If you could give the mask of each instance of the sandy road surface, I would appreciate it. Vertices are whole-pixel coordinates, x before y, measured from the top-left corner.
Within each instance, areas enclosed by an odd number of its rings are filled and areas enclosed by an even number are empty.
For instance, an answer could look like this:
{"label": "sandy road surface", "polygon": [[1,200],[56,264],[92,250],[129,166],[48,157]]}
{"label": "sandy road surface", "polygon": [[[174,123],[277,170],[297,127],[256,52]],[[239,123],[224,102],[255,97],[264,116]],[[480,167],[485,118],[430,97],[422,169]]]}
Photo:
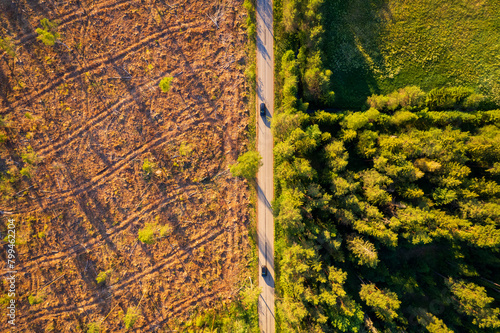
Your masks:
{"label": "sandy road surface", "polygon": [[[268,272],[267,276],[263,278],[259,267],[259,284],[262,288],[262,293],[259,299],[259,324],[262,332],[275,332],[274,285],[275,278],[274,265],[274,224],[271,205],[273,198],[273,140],[270,125],[270,120],[273,114],[274,96],[274,64],[272,0],[257,0],[257,111],[258,150],[262,156],[263,165],[260,169],[257,177],[258,191],[258,219],[257,223],[259,255],[259,265],[266,265]],[[262,102],[266,104],[266,116],[260,116],[259,109]]]}

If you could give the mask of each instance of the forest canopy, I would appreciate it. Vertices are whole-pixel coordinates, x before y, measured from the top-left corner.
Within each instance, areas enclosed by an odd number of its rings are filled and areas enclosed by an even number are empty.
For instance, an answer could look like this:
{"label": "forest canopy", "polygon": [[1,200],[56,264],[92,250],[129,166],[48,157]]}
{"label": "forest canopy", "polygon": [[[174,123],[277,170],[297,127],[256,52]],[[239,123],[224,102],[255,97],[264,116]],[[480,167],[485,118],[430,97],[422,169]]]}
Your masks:
{"label": "forest canopy", "polygon": [[280,286],[283,298],[280,314],[291,332],[295,322],[300,323],[299,330],[307,330],[356,332],[363,321],[381,328],[421,331],[422,327],[413,327],[408,323],[412,318],[426,328],[437,326],[459,331],[465,329],[486,332],[500,328],[498,301],[499,290],[495,275],[500,269],[498,254],[500,242],[500,111],[450,112],[402,109],[391,113],[370,108],[366,111],[329,114],[322,111],[310,116],[301,112],[281,114],[275,126],[295,122],[287,120],[299,118],[300,125],[279,131],[283,139],[275,145],[277,188],[278,195],[274,205],[279,239]]}
{"label": "forest canopy", "polygon": [[323,18],[321,12],[322,0],[285,0],[278,3],[278,33],[283,42],[277,51],[279,108],[272,121],[275,144],[275,200],[273,204],[276,225],[277,311],[279,325],[284,332],[497,332],[500,328],[500,286],[496,277],[500,267],[500,112],[490,98],[468,87],[452,86],[438,87],[425,91],[416,86],[401,87],[390,94],[372,94],[361,111],[334,110],[322,111],[321,107],[329,107],[335,99],[328,80],[334,76],[322,63]]}

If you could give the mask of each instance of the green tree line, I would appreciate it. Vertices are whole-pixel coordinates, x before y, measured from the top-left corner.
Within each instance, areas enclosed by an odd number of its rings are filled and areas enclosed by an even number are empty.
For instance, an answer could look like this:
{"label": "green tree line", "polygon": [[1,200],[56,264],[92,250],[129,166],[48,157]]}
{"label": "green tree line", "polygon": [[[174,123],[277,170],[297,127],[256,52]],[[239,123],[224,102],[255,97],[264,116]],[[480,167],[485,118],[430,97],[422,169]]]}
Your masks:
{"label": "green tree line", "polygon": [[365,111],[307,112],[310,104],[318,107],[331,105],[335,94],[330,90],[329,78],[333,74],[322,65],[323,0],[276,0],[275,5],[276,32],[278,37],[277,62],[279,108],[272,121],[275,167],[275,199],[273,206],[275,216],[277,289],[277,328],[283,332],[496,332],[500,329],[500,287],[498,283],[500,232],[500,110],[486,97],[469,88],[459,87],[442,87],[426,92],[415,86],[402,88],[388,95],[373,95],[368,98]]}
{"label": "green tree line", "polygon": [[[447,332],[451,331],[494,332],[500,328],[498,296],[499,290],[495,273],[499,271],[498,249],[500,244],[500,111],[445,112],[405,105],[395,111],[387,109],[385,113],[373,108],[363,112],[345,112],[334,114],[321,111],[309,116],[296,107],[285,108],[274,120],[277,197],[274,204],[276,217],[279,297],[278,309],[282,330],[288,332],[357,332],[366,329],[370,330]],[[283,59],[284,71],[290,61]]]}
{"label": "green tree line", "polygon": [[[279,38],[286,46],[282,48],[291,51],[296,57],[296,65],[297,70],[294,74],[297,81],[297,87],[306,102],[314,103],[315,105],[330,106],[334,101],[335,95],[330,86],[330,79],[332,72],[323,65],[323,61],[324,55],[322,49],[324,31],[323,24],[324,17],[321,10],[325,0],[283,0],[276,3],[277,8],[282,8],[275,16],[282,24],[277,26]],[[281,54],[278,50],[278,58]]]}

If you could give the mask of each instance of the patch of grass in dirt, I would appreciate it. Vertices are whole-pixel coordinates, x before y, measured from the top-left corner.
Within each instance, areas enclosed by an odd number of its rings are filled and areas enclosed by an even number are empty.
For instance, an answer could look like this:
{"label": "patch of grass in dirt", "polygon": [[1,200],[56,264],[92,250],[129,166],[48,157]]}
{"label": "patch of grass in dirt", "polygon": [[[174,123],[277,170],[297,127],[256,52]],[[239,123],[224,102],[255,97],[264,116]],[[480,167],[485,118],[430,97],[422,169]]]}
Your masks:
{"label": "patch of grass in dirt", "polygon": [[138,240],[146,244],[154,244],[157,239],[164,237],[168,235],[172,232],[172,227],[169,225],[160,226],[155,222],[151,223],[147,223],[143,228],[139,230],[138,235]]}
{"label": "patch of grass in dirt", "polygon": [[439,0],[412,1],[392,0],[352,1],[326,0],[324,7],[324,25],[326,32],[324,36],[325,64],[333,71],[332,87],[335,92],[337,106],[344,108],[362,108],[367,97],[375,93],[387,94],[405,86],[416,85],[426,91],[443,86],[459,86],[472,87],[478,92],[493,98],[496,102],[500,102],[500,68],[498,64],[500,57],[500,5],[497,1]]}
{"label": "patch of grass in dirt", "polygon": [[28,300],[30,305],[36,305],[41,303],[45,300],[46,296],[43,292],[38,292],[37,294],[31,295],[28,296]]}
{"label": "patch of grass in dirt", "polygon": [[100,333],[101,331],[101,325],[98,323],[90,323],[87,327],[87,333]]}
{"label": "patch of grass in dirt", "polygon": [[[257,93],[256,89],[257,85],[256,70],[257,51],[256,20],[256,0],[245,0],[243,5],[246,10],[247,15],[246,24],[247,33],[246,54],[246,65],[245,74],[248,88],[246,92],[246,105],[249,111],[249,116],[247,133],[248,143],[248,150],[256,150],[257,136],[256,130],[257,126],[257,108],[256,101]],[[212,317],[212,326],[217,322],[217,327],[223,331],[228,328],[227,323],[241,324],[247,331],[259,331],[259,322],[257,304],[256,300],[253,304],[242,305],[242,293],[240,293],[232,303],[231,308],[227,308],[223,311],[219,313],[216,312],[205,314]],[[248,216],[247,231],[249,241],[250,251],[247,255],[247,268],[250,275],[249,280],[257,283],[258,279],[258,261],[257,238],[257,216],[256,212],[257,202],[257,194],[256,189],[251,188],[249,192]],[[246,287],[246,276],[242,276],[244,289],[250,289],[255,290],[255,286]],[[208,317],[202,320],[209,322]]]}
{"label": "patch of grass in dirt", "polygon": [[124,325],[125,325],[125,329],[129,330],[129,329],[133,328],[136,322],[139,318],[140,314],[140,310],[134,307],[129,307],[127,310],[127,312],[123,319]]}

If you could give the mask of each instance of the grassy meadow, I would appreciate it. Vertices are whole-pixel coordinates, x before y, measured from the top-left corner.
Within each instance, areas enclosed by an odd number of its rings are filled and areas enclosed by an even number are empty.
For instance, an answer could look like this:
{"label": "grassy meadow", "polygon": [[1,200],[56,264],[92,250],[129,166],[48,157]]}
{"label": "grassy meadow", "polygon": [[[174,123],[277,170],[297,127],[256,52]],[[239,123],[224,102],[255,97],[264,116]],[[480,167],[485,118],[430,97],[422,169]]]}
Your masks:
{"label": "grassy meadow", "polygon": [[473,88],[478,92],[493,97],[498,104],[500,100],[500,0],[473,1],[469,0],[428,0],[414,1],[392,0],[326,0],[323,9],[323,25],[325,29],[323,48],[325,52],[325,66],[332,70],[332,88],[336,94],[336,105],[341,108],[362,108],[368,96],[374,93],[386,94],[399,88],[409,85],[416,85],[427,91],[435,87],[460,85]]}

